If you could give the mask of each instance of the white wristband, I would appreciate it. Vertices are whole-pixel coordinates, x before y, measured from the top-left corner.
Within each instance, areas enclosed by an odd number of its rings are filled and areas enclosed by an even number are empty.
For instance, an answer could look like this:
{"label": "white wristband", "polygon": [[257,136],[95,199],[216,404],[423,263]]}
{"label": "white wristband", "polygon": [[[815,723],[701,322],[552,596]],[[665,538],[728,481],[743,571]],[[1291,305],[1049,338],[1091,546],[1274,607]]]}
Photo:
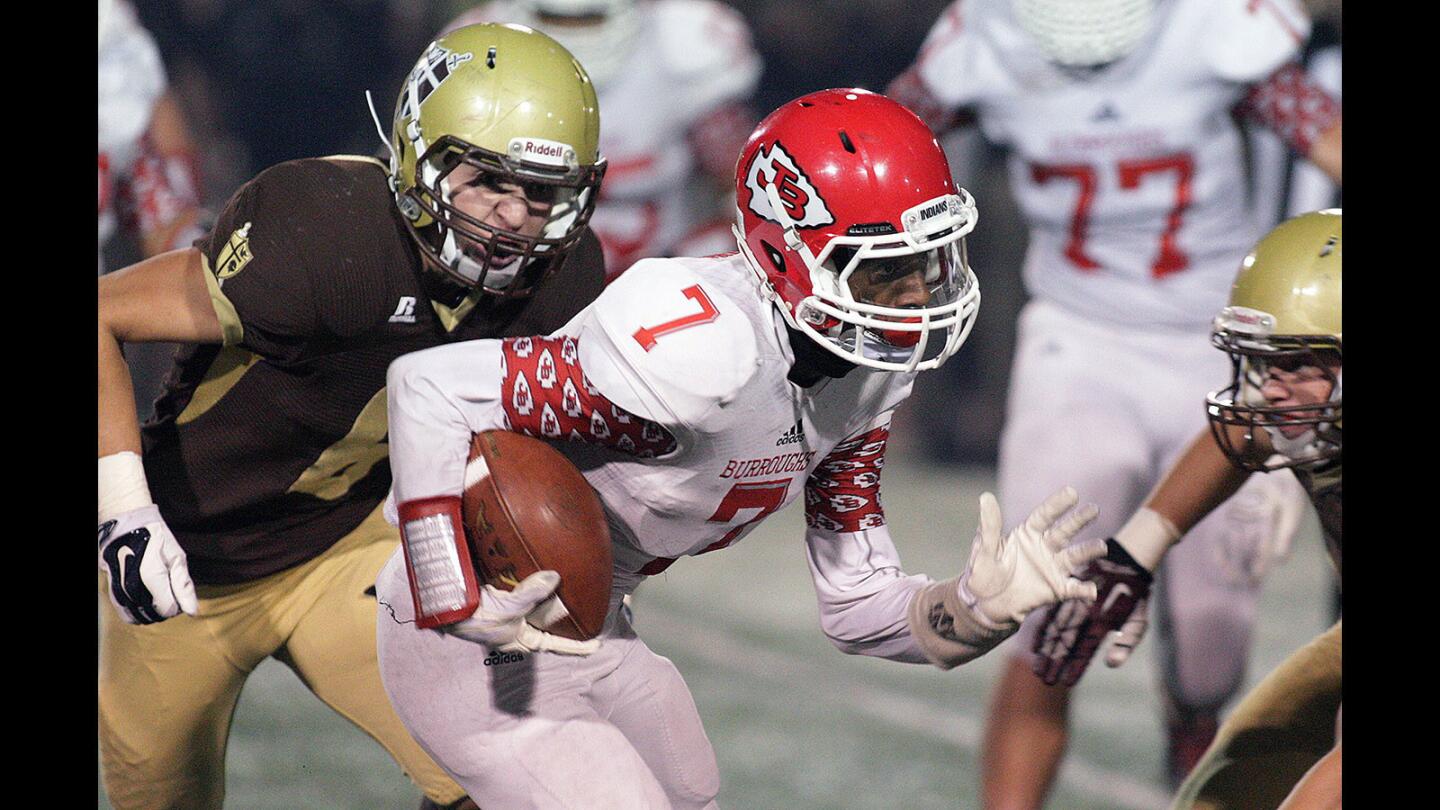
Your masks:
{"label": "white wristband", "polygon": [[1018,622],[996,626],[980,614],[961,592],[960,577],[928,585],[915,593],[908,606],[907,625],[916,644],[929,661],[941,669],[949,670],[984,654],[1014,633],[1019,627]]}
{"label": "white wristband", "polygon": [[132,451],[123,451],[111,455],[100,457],[98,461],[98,522],[102,523],[123,513],[148,506],[153,504],[147,482],[141,457]]}
{"label": "white wristband", "polygon": [[1152,509],[1143,507],[1133,515],[1113,538],[1140,564],[1153,574],[1168,549],[1180,539],[1181,533],[1170,520]]}

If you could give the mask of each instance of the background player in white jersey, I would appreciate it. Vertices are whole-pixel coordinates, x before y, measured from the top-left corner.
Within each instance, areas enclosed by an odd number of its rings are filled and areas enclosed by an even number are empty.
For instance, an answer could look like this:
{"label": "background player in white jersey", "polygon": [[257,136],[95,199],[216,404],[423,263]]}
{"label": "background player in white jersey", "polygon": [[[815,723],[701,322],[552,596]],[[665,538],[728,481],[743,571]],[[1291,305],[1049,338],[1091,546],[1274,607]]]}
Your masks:
{"label": "background player in white jersey", "polygon": [[[1238,114],[1278,131],[1292,148],[1340,179],[1339,104],[1288,69],[1308,31],[1308,18],[1294,0],[963,0],[951,5],[933,28],[913,65],[891,84],[890,94],[923,114],[937,130],[976,118],[986,138],[1007,148],[1011,188],[1031,228],[1023,276],[1031,300],[1022,312],[999,460],[1000,493],[1007,502],[1023,502],[1059,481],[1072,482],[1101,504],[1100,533],[1112,533],[1204,422],[1196,403],[1224,368],[1207,340],[1209,319],[1222,303],[1235,268],[1261,230],[1247,205],[1240,133],[1231,116]],[[1241,685],[1268,539],[1287,538],[1305,507],[1289,475],[1259,477],[1201,524],[1161,569],[1157,601],[1172,780],[1181,778],[1214,734],[1219,710]],[[1013,656],[994,692],[984,749],[984,800],[990,808],[1039,808],[1067,744],[1068,686],[1047,687],[1028,672],[1033,623],[1012,646]]]}
{"label": "background player in white jersey", "polygon": [[[105,274],[107,252],[115,267],[189,245],[205,233],[200,203],[197,152],[186,121],[172,92],[154,38],[138,21],[134,8],[124,0],[100,0],[98,7],[98,89],[97,93],[98,211],[97,270]],[[135,403],[141,418],[147,418],[178,346],[169,342],[132,346],[127,357],[133,381]],[[113,238],[118,235],[131,237],[134,245]]]}
{"label": "background player in white jersey", "polygon": [[[829,90],[800,97],[769,115],[753,133],[737,165],[738,255],[641,261],[552,336],[461,343],[396,359],[388,376],[393,495],[408,555],[396,553],[377,579],[378,596],[393,612],[378,619],[381,666],[388,695],[413,736],[485,807],[714,808],[719,787],[716,761],[687,688],[675,668],[637,638],[621,598],[678,558],[735,545],[756,523],[805,494],[807,551],[825,633],[842,651],[952,668],[981,654],[1016,630],[1029,610],[1067,598],[1092,599],[1069,574],[1102,551],[1100,541],[1065,546],[1095,514],[1064,487],[1002,541],[999,505],[987,492],[967,572],[942,582],[903,572],[880,505],[879,481],[891,413],[909,393],[916,375],[952,356],[969,333],[980,298],[962,241],[977,222],[973,200],[953,183],[943,152],[920,119],[888,98],[861,90]],[[456,571],[470,562],[455,547],[471,433],[502,428],[555,439],[599,493],[611,527],[615,563],[611,610],[599,639],[579,643],[538,630],[554,612],[555,572],[538,572],[507,592],[486,585],[472,616],[432,631],[451,604],[433,605],[423,595],[448,582],[433,566],[409,569],[408,557],[446,551]],[[421,524],[453,532],[432,547]],[[487,662],[493,650],[523,653]]]}
{"label": "background player in white jersey", "polygon": [[[169,91],[165,71],[153,38],[139,23],[134,10],[126,0],[101,0],[99,7],[98,108],[99,246],[101,250],[122,224],[136,232],[144,258],[187,245],[202,234],[194,146],[178,104]],[[105,265],[103,254],[98,267],[103,274]]]}
{"label": "background player in white jersey", "polygon": [[608,276],[613,279],[640,258],[676,255],[705,255],[734,248],[728,227],[733,161],[757,119],[746,103],[760,78],[761,63],[742,15],[717,0],[491,0],[455,18],[446,29],[483,21],[520,23],[548,33],[568,48],[591,73],[604,115],[600,149],[612,161],[592,225],[604,248]]}

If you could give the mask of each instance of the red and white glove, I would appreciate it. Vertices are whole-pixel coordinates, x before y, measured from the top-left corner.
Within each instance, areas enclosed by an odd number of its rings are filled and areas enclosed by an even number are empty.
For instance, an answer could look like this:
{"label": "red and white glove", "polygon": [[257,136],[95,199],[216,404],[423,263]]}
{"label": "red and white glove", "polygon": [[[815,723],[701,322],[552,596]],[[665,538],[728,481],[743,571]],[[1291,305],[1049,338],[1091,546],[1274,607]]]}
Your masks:
{"label": "red and white glove", "polygon": [[1048,685],[1073,686],[1080,679],[1102,642],[1109,638],[1109,648],[1105,658],[1107,666],[1114,668],[1124,663],[1142,639],[1148,626],[1148,597],[1153,578],[1152,569],[1158,565],[1168,547],[1178,540],[1180,534],[1169,521],[1151,509],[1141,509],[1113,538],[1106,539],[1106,555],[1091,562],[1079,577],[1097,586],[1097,598],[1091,603],[1068,601],[1052,606],[1047,612],[1032,649],[1036,656],[1032,666],[1034,672]]}

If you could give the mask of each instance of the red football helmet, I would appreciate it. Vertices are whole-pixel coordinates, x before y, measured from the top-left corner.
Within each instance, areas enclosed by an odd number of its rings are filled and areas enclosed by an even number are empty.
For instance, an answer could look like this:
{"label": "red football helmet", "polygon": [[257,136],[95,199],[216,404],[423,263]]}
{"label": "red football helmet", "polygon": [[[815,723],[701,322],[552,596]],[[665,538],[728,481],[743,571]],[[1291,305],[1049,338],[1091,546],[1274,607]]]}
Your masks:
{"label": "red football helmet", "polygon": [[[860,89],[832,89],[809,94],[783,105],[764,119],[750,136],[737,164],[737,239],[742,254],[791,327],[809,336],[829,351],[855,364],[887,370],[921,370],[937,367],[957,351],[971,329],[980,300],[978,283],[966,260],[964,237],[976,226],[977,212],[969,193],[953,184],[947,160],[933,133],[915,114],[887,97]],[[925,307],[888,307],[855,299],[848,280],[867,261],[925,253],[925,283],[931,297]]]}

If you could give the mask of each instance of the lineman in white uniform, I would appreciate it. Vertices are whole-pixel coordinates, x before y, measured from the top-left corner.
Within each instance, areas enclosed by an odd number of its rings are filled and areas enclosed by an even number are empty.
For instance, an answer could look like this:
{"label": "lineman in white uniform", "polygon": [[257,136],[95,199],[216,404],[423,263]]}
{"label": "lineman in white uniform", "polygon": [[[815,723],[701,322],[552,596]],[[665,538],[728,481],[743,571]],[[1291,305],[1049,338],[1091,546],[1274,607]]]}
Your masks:
{"label": "lineman in white uniform", "polygon": [[[879,483],[890,413],[910,392],[916,373],[943,363],[967,337],[979,304],[978,284],[965,259],[964,240],[977,216],[969,194],[954,185],[943,154],[922,121],[895,102],[863,90],[829,90],[792,100],[759,124],[737,168],[738,255],[641,261],[555,335],[457,344],[401,357],[388,377],[391,459],[403,546],[379,576],[379,636],[382,675],[392,702],[415,739],[485,807],[716,808],[717,765],[687,687],[674,667],[639,640],[619,604],[640,581],[682,557],[734,545],[760,520],[805,494],[807,550],[825,634],[844,652],[952,668],[981,654],[1015,631],[1029,610],[1067,598],[1094,599],[1070,575],[1104,545],[1068,542],[1094,515],[1067,486],[1002,541],[998,502],[987,493],[966,574],[941,582],[903,572],[880,506]],[[577,643],[539,630],[556,612],[554,572],[536,573],[508,592],[485,586],[464,606],[470,617],[449,625],[447,590],[464,594],[459,495],[466,477],[471,432],[502,427],[555,440],[600,494],[613,534],[615,587],[600,639]]]}
{"label": "lineman in white uniform", "polygon": [[[1339,177],[1339,109],[1325,93],[1285,72],[1308,32],[1308,17],[1292,0],[962,0],[949,6],[929,34],[915,63],[891,84],[889,94],[921,113],[937,130],[977,118],[985,137],[1007,148],[1011,188],[1031,228],[1022,278],[1032,299],[1021,315],[999,462],[1000,491],[1006,503],[1023,503],[1061,482],[1073,482],[1101,505],[1096,535],[1113,534],[1206,419],[1196,403],[1228,370],[1208,341],[1210,318],[1223,304],[1238,264],[1261,231],[1246,201],[1240,133],[1231,117],[1234,110],[1278,131],[1290,146]],[[1284,544],[1304,511],[1303,495],[1290,475],[1257,478],[1195,530],[1183,555],[1167,558],[1156,600],[1171,747],[1171,779],[1181,778],[1214,734],[1218,711],[1242,684],[1260,579],[1274,543]],[[1065,747],[1069,687],[1048,688],[1028,672],[1035,622],[1031,620],[994,694],[985,746],[985,802],[989,808],[1039,808]]]}
{"label": "lineman in white uniform", "polygon": [[675,255],[701,255],[733,249],[727,214],[734,202],[726,200],[734,169],[732,162],[757,119],[746,104],[758,82],[762,66],[743,16],[717,0],[493,0],[462,14],[446,26],[447,30],[481,21],[520,23],[548,33],[563,44],[587,68],[597,89],[603,120],[600,149],[610,162],[598,207],[590,223],[604,247],[608,277],[614,278],[639,259]]}

